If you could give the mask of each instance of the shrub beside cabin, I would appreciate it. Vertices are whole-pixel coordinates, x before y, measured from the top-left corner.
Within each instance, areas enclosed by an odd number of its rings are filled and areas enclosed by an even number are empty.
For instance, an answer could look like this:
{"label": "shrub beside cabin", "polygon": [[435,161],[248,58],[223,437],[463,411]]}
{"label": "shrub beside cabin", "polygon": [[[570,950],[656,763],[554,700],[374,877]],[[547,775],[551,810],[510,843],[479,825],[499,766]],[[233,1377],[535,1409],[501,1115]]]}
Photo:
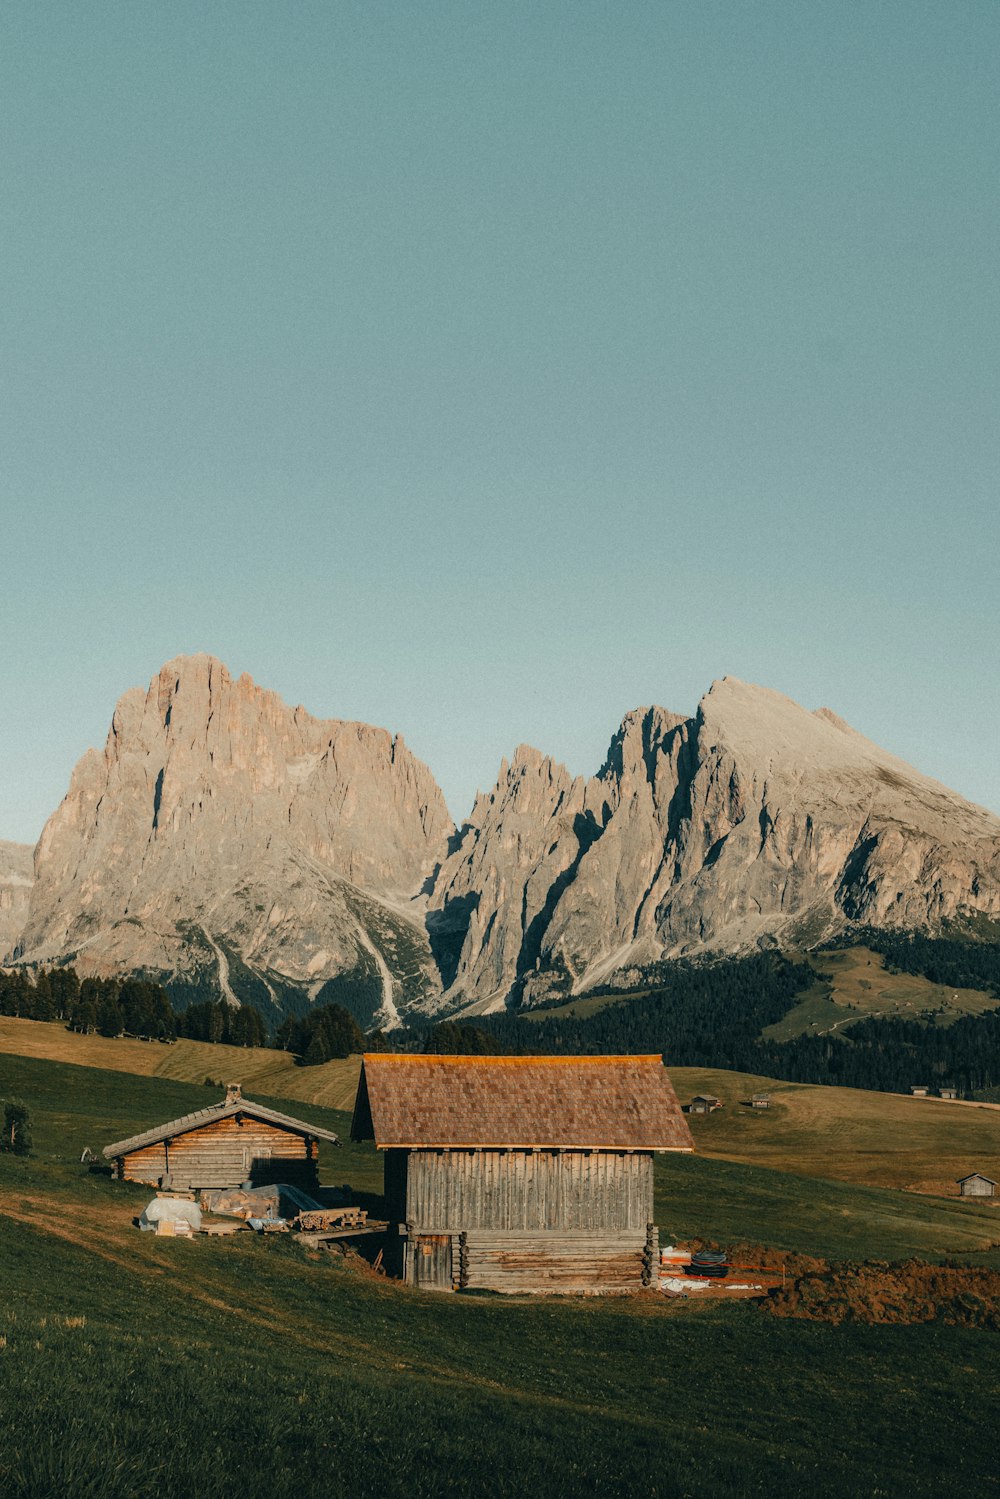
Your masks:
{"label": "shrub beside cabin", "polygon": [[228,1089],[224,1101],[105,1147],[103,1155],[114,1162],[115,1177],[183,1191],[230,1187],[248,1181],[255,1186],[284,1182],[310,1191],[318,1185],[318,1139],[339,1143],[337,1135],[243,1098],[238,1085]]}
{"label": "shrub beside cabin", "polygon": [[489,1289],[514,1292],[632,1291],[651,1283],[657,1273],[658,1231],[653,1219],[653,1154],[662,1151],[691,1151],[694,1144],[660,1057],[485,1057],[373,1054],[364,1056],[352,1127],[352,1140],[373,1140],[384,1155],[386,1209],[389,1225],[385,1269],[410,1284],[439,1289]]}

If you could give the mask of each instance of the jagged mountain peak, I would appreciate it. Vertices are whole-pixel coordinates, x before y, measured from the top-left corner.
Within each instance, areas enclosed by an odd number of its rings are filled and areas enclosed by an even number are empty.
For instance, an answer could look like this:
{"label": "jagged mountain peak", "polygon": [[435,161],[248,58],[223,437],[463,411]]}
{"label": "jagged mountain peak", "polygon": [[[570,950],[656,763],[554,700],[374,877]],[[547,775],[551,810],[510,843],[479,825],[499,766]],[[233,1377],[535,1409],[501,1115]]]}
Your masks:
{"label": "jagged mountain peak", "polygon": [[[728,676],[715,681],[690,716],[650,704],[625,713],[598,774],[582,777],[532,745],[520,744],[459,829],[454,828],[434,778],[398,735],[363,723],[313,717],[207,654],[167,661],[148,686],[121,695],[104,750],[85,753],[37,848],[35,888],[7,880],[7,929],[15,886],[22,919],[19,949],[26,961],[76,961],[93,969],[144,971],[199,997],[220,993],[280,1010],[322,997],[347,1002],[364,1022],[390,1023],[409,1012],[480,1010],[587,987],[616,972],[679,954],[736,950],[764,942],[813,942],[855,921],[928,928],[968,915],[1000,918],[1000,821],[882,749],[825,708],[810,712],[779,692]],[[0,941],[4,928],[3,858],[0,845]]]}
{"label": "jagged mountain peak", "polygon": [[689,720],[657,705],[635,708],[626,714],[610,743],[605,762],[597,774],[598,780],[607,781],[624,774],[627,767],[637,773],[644,765],[648,769],[660,751],[667,736]]}
{"label": "jagged mountain peak", "polygon": [[[926,927],[972,912],[1000,917],[1000,819],[934,782],[859,734],[830,711],[810,712],[779,692],[728,676],[715,681],[690,719],[653,705],[626,713],[597,777],[582,780],[573,804],[536,802],[530,827],[519,826],[515,843],[477,831],[475,859],[463,831],[431,894],[431,910],[452,911],[453,937],[463,936],[463,957],[452,980],[451,999],[480,1009],[515,998],[545,997],[556,982],[577,992],[626,966],[697,951],[729,951],[773,940],[818,940],[853,920]],[[475,921],[462,930],[458,917],[474,908]]]}
{"label": "jagged mountain peak", "polygon": [[397,1008],[439,986],[416,897],[454,831],[442,794],[428,769],[389,731],[349,720],[317,719],[242,675],[236,680],[215,656],[178,657],[163,666],[145,690],[130,689],[117,704],[103,755],[89,751],[75,768],[69,793],[47,824],[39,844],[37,881],[19,946],[26,961],[76,961],[85,968],[142,970],[194,992],[243,993],[282,1010],[286,990],[317,996],[325,986],[349,978],[367,1020],[379,1009],[389,1019]]}

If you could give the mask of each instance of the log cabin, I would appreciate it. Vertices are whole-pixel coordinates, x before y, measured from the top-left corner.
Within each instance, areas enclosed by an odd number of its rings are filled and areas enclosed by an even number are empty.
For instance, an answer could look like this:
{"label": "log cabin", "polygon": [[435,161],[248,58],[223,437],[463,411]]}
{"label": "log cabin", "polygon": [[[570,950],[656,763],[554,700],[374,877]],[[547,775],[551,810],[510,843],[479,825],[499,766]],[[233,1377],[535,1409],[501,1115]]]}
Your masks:
{"label": "log cabin", "polygon": [[285,1115],[243,1097],[239,1085],[228,1088],[224,1101],[104,1147],[103,1155],[114,1163],[115,1178],[186,1191],[231,1187],[248,1181],[255,1186],[281,1182],[309,1190],[318,1186],[318,1140],[339,1144],[338,1137],[330,1131]]}
{"label": "log cabin", "polygon": [[692,1114],[709,1114],[724,1106],[722,1101],[713,1095],[696,1095],[686,1107],[685,1112]]}
{"label": "log cabin", "polygon": [[441,1290],[487,1289],[509,1292],[629,1292],[654,1283],[659,1254],[653,1203],[653,1155],[658,1152],[692,1151],[693,1142],[660,1056],[518,1057],[371,1054],[364,1057],[352,1124],[352,1140],[373,1140],[384,1156],[386,1212],[389,1222],[385,1270],[412,1285]]}
{"label": "log cabin", "polygon": [[972,1173],[958,1181],[961,1197],[976,1197],[995,1198],[997,1189],[997,1183],[991,1179],[980,1173]]}

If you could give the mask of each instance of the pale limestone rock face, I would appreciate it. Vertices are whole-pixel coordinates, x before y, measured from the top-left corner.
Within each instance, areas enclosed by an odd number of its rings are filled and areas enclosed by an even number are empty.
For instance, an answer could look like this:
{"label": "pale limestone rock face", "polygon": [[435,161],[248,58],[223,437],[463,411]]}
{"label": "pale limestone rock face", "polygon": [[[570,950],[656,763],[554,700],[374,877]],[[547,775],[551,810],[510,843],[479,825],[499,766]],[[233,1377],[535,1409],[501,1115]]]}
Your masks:
{"label": "pale limestone rock face", "polygon": [[[502,835],[514,768],[503,772],[493,796],[481,799],[440,872],[429,902],[442,921],[451,914],[454,941],[463,940],[462,953],[445,1002],[471,1010],[491,1008],[512,996],[528,1003],[546,990],[531,974],[563,973],[577,993],[623,968],[683,954],[739,951],[764,942],[815,942],[854,922],[931,929],[946,921],[976,915],[1000,919],[1000,820],[867,741],[826,709],[811,714],[780,694],[728,678],[714,684],[691,720],[652,707],[627,716],[597,777],[572,782],[563,769],[523,749],[514,765],[544,764],[546,783],[561,793],[525,801],[515,849]],[[457,895],[474,914],[463,939]]]}
{"label": "pale limestone rock face", "polygon": [[453,827],[431,772],[410,754],[400,737],[359,723],[317,720],[242,676],[235,682],[217,659],[199,655],[169,662],[144,692],[134,688],[120,699],[103,754],[89,751],[77,765],[67,797],[46,825],[36,853],[36,881],[21,943],[24,961],[74,960],[83,970],[140,970],[194,984],[282,1008],[288,985],[317,996],[326,982],[350,976],[356,1008],[381,1011],[385,1020],[439,987],[424,929],[419,893]]}
{"label": "pale limestone rock face", "polygon": [[416,1014],[481,1012],[515,1003],[534,1004],[560,988],[577,992],[665,957],[742,951],[763,944],[812,944],[856,922],[935,930],[947,921],[979,915],[1000,920],[1000,821],[867,741],[826,709],[811,713],[777,693],[728,678],[714,684],[690,719],[650,706],[626,716],[597,775],[576,778],[552,759],[523,745],[456,832],[430,771],[385,731],[354,723],[316,720],[205,655],[168,663],[146,691],[132,690],[118,704],[105,750],[84,755],[36,850],[33,891],[26,849],[14,857],[6,887],[0,844],[0,931],[27,962],[73,961],[91,971],[140,971],[187,986],[192,998],[221,993],[279,1011],[318,998],[348,1003],[366,1024]]}
{"label": "pale limestone rock face", "polygon": [[527,746],[519,746],[509,767],[504,760],[495,791],[479,797],[459,836],[459,846],[444,863],[436,879],[428,925],[445,984],[454,982],[456,992],[475,1000],[480,1010],[503,1005],[512,985],[535,966],[558,892],[574,877],[582,851],[598,832],[597,807],[589,795],[593,782],[571,777],[564,767]]}
{"label": "pale limestone rock face", "polygon": [[797,928],[835,931],[849,921],[925,928],[971,913],[1000,917],[1000,820],[872,744],[827,711],[809,713],[780,694],[725,678],[704,697],[690,731],[698,765],[690,786],[690,815],[680,823],[675,877],[657,886],[654,929],[666,952],[744,946],[762,936],[793,937]]}
{"label": "pale limestone rock face", "polygon": [[16,947],[27,915],[33,880],[33,846],[0,840],[0,963],[9,958]]}

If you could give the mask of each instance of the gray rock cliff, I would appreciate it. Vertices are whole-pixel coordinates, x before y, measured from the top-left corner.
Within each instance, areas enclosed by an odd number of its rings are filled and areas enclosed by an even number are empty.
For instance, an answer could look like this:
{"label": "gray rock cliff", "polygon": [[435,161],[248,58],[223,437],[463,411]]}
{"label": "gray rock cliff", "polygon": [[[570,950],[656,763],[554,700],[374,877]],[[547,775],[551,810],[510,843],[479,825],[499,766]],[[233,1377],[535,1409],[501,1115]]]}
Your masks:
{"label": "gray rock cliff", "polygon": [[679,955],[744,950],[763,943],[813,943],[854,923],[936,929],[946,922],[979,915],[1000,920],[1000,819],[880,749],[827,710],[809,712],[778,693],[728,678],[714,684],[689,720],[655,707],[628,714],[597,777],[572,781],[562,767],[522,748],[489,797],[481,797],[434,883],[429,920],[448,927],[461,954],[445,1000],[473,1011],[547,995],[544,975],[560,975],[576,993],[628,968]]}
{"label": "gray rock cliff", "polygon": [[33,846],[0,840],[0,964],[8,959],[14,950],[26,920],[33,881]]}
{"label": "gray rock cliff", "polygon": [[27,963],[75,962],[85,972],[145,972],[190,999],[217,996],[283,1012],[323,999],[346,1003],[366,1025],[421,1015],[476,1013],[582,990],[667,957],[816,942],[855,923],[929,929],[971,918],[1000,920],[1000,819],[883,751],[825,709],[810,713],[779,693],[727,678],[713,684],[692,718],[650,706],[624,719],[596,776],[574,777],[554,760],[522,745],[456,831],[431,772],[388,732],[357,723],[317,720],[204,655],[168,662],[149,687],[122,696],[103,752],[86,753],[35,851],[35,884],[30,886],[30,850],[0,844],[0,938]]}
{"label": "gray rock cliff", "polygon": [[236,681],[215,658],[195,655],[165,664],[147,691],[129,690],[117,704],[104,752],[89,751],[75,768],[68,794],[43,831],[36,854],[36,881],[20,945],[24,962],[74,961],[83,971],[140,971],[190,990],[191,997],[251,998],[263,1008],[285,1009],[296,996],[340,998],[366,1019],[388,1020],[439,987],[416,896],[453,827],[431,772],[409,752],[401,738],[361,723],[317,720],[242,676]]}

